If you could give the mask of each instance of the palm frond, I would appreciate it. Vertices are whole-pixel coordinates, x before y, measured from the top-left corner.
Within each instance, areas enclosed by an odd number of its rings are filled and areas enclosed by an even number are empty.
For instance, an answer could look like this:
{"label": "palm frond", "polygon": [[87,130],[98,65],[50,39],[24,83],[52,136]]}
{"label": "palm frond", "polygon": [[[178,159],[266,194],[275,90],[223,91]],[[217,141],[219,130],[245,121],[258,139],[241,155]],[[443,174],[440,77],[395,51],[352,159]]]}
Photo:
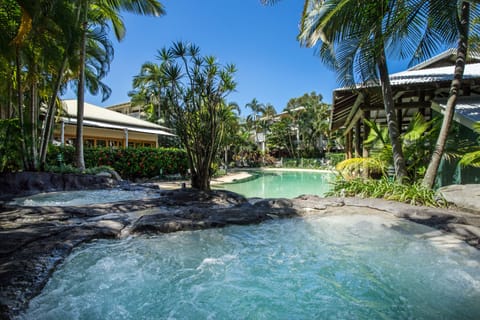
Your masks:
{"label": "palm frond", "polygon": [[427,132],[427,131],[431,126],[431,124],[425,120],[425,119],[420,113],[416,113],[410,123],[405,134],[403,136],[403,140],[406,141],[413,141],[417,140]]}
{"label": "palm frond", "polygon": [[470,166],[478,168],[480,168],[480,150],[478,150],[466,154],[463,156],[459,163],[462,167]]}
{"label": "palm frond", "polygon": [[336,170],[343,176],[347,178],[362,176],[364,173],[373,174],[377,174],[384,175],[386,166],[384,162],[378,158],[367,157],[365,158],[353,158],[342,161],[336,165]]}

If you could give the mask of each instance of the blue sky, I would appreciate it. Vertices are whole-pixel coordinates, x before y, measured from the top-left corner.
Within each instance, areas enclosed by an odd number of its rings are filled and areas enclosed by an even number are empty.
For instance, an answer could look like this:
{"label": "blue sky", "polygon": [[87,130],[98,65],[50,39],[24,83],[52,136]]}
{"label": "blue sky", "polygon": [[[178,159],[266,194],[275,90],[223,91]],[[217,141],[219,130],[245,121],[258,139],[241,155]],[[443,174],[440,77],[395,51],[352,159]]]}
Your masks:
{"label": "blue sky", "polygon": [[[86,96],[87,102],[102,106],[107,106],[129,101],[127,93],[132,89],[132,77],[139,73],[140,67],[145,61],[155,61],[156,50],[180,40],[196,44],[204,55],[215,55],[221,64],[234,63],[237,67],[236,80],[238,84],[235,92],[228,96],[228,100],[239,104],[242,108],[254,98],[263,103],[270,103],[279,111],[283,110],[289,99],[314,91],[322,95],[324,102],[332,103],[332,90],[337,87],[334,72],[323,66],[314,49],[301,47],[296,39],[303,1],[293,0],[283,0],[272,6],[263,6],[259,0],[202,0],[161,0],[168,14],[159,18],[137,16],[123,14],[127,31],[125,39],[119,43],[114,40],[115,56],[110,72],[104,81],[113,90],[110,98],[102,103],[100,96]],[[64,98],[76,98],[71,91]],[[248,114],[250,110],[242,110],[243,117]]]}

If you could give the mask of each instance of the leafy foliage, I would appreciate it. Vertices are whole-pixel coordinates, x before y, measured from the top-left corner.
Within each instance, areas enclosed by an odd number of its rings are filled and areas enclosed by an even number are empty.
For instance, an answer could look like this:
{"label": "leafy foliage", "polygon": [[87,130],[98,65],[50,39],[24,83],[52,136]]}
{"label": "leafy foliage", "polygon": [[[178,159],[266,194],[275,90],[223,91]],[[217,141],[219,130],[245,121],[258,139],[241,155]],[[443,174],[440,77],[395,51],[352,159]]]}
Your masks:
{"label": "leafy foliage", "polygon": [[330,134],[329,126],[330,106],[322,101],[323,97],[315,92],[312,92],[299,97],[290,99],[281,117],[281,121],[273,123],[269,126],[270,132],[267,142],[270,149],[283,156],[298,158],[302,157],[306,158],[321,157],[328,148],[328,138]]}
{"label": "leafy foliage", "polygon": [[19,131],[20,131],[18,119],[9,119],[7,120],[0,120],[0,172],[14,172],[20,170],[22,167],[20,152],[21,152],[20,145],[20,138]]}
{"label": "leafy foliage", "polygon": [[366,179],[360,179],[344,180],[343,178],[339,178],[334,182],[332,190],[326,196],[343,196],[352,197],[356,196],[366,198],[380,198],[402,202],[414,205],[424,205],[434,207],[445,207],[447,202],[442,199],[438,199],[438,197],[433,190],[425,187],[418,183],[410,184],[412,185],[401,184],[397,182],[391,181],[385,178],[380,180]]}
{"label": "leafy foliage", "polygon": [[349,179],[361,177],[377,177],[386,176],[385,163],[381,159],[377,158],[353,158],[342,161],[336,165],[336,169],[345,179]]}
{"label": "leafy foliage", "polygon": [[234,79],[236,69],[234,65],[230,64],[223,66],[212,56],[201,56],[199,47],[181,42],[176,42],[169,48],[163,48],[157,53],[160,60],[160,82],[162,86],[162,100],[168,107],[164,108],[167,118],[167,123],[173,127],[186,151],[190,170],[192,187],[202,190],[210,190],[210,180],[213,174],[213,163],[225,141],[224,137],[228,131],[226,120],[231,117],[231,111],[226,102],[226,96],[234,90],[236,86]]}
{"label": "leafy foliage", "polygon": [[[422,178],[425,172],[429,162],[441,124],[440,118],[435,118],[427,122],[420,113],[416,113],[413,117],[408,127],[400,137],[402,145],[403,152],[407,160],[406,161],[408,176],[411,181],[416,181]],[[373,121],[363,120],[370,130],[368,137],[364,142],[364,146],[369,150],[370,157],[377,159],[383,164],[384,168],[393,165],[392,148],[387,128],[379,125]],[[457,157],[469,146],[452,132],[452,137],[447,144],[445,157]]]}
{"label": "leafy foliage", "polygon": [[[474,149],[464,155],[463,156],[459,163],[462,166],[470,166],[478,168],[480,168],[480,136],[479,136],[478,140],[479,144],[478,146],[471,148]],[[474,125],[474,129],[476,133],[480,134],[480,122],[478,122]]]}
{"label": "leafy foliage", "polygon": [[[143,178],[152,178],[157,176],[179,174],[183,176],[187,173],[188,164],[186,154],[184,150],[173,148],[130,148],[122,149],[100,148],[90,148],[85,150],[85,161],[87,169],[105,166],[110,167],[119,173],[122,178],[132,180]],[[51,147],[47,160],[51,169],[53,166],[64,167],[73,166],[75,159],[74,147]]]}

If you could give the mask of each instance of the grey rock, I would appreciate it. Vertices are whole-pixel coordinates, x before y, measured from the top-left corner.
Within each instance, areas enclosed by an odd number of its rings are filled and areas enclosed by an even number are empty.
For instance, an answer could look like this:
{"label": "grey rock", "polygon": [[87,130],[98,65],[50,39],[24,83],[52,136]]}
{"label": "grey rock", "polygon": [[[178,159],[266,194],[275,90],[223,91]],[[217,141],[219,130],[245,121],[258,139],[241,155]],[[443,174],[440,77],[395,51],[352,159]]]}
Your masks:
{"label": "grey rock", "polygon": [[448,203],[452,203],[457,207],[471,212],[475,212],[480,213],[480,184],[467,184],[465,185],[451,185],[439,188],[438,192]]}
{"label": "grey rock", "polygon": [[61,174],[41,172],[20,172],[18,173],[0,173],[0,200],[9,200],[15,197],[20,197],[42,192],[65,191],[72,190],[91,189],[110,188],[118,185],[118,180],[112,179],[111,177],[91,175],[75,174]]}

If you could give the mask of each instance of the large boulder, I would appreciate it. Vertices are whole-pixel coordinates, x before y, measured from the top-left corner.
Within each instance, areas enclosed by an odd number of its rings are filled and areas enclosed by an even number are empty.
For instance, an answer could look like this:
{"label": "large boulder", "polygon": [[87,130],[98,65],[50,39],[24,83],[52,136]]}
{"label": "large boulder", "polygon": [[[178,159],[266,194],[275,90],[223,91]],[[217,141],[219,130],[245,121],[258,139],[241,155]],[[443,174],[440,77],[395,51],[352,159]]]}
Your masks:
{"label": "large boulder", "polygon": [[439,188],[438,193],[449,203],[453,204],[457,207],[474,213],[480,213],[480,184],[468,184],[464,185],[451,185]]}

